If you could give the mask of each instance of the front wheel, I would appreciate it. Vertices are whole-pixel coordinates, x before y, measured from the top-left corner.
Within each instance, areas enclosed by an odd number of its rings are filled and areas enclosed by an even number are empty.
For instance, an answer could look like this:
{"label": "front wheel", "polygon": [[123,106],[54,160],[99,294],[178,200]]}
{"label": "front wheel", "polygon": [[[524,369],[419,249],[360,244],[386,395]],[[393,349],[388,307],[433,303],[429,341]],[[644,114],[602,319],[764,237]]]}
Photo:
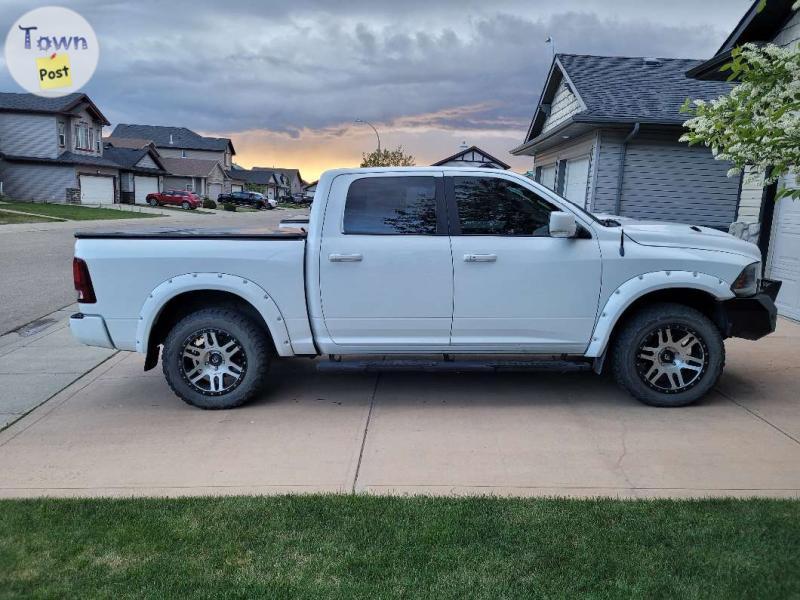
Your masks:
{"label": "front wheel", "polygon": [[643,403],[653,406],[672,407],[688,405],[705,396],[716,384],[724,368],[725,350],[722,336],[713,322],[700,311],[680,304],[664,303],[645,308],[636,313],[623,324],[612,348],[612,368],[618,384]]}
{"label": "front wheel", "polygon": [[162,368],[168,383],[177,396],[189,404],[204,409],[226,409],[240,406],[258,394],[263,387],[271,360],[271,347],[266,331],[247,316],[234,308],[209,308],[200,310],[183,318],[173,327],[164,343],[162,358]]}
{"label": "front wheel", "polygon": [[154,208],[158,206],[158,202],[155,198],[151,198],[148,200],[148,204],[152,207],[154,207]]}
{"label": "front wheel", "polygon": [[191,205],[188,201],[184,201],[181,205],[184,210],[188,210],[191,209]]}

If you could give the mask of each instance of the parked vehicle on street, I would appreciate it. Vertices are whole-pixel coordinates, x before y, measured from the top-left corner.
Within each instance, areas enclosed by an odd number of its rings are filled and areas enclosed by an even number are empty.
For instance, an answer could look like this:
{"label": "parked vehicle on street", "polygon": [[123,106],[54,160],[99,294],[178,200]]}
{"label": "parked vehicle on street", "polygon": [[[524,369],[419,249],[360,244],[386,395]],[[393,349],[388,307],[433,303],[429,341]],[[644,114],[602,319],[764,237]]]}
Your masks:
{"label": "parked vehicle on street", "polygon": [[[726,337],[758,339],[774,331],[777,317],[774,301],[781,283],[761,279],[761,257],[757,246],[714,229],[660,222],[601,220],[535,182],[511,172],[486,168],[424,168],[339,169],[323,174],[309,218],[292,222],[297,229],[274,232],[141,231],[76,233],[74,276],[80,311],[69,320],[74,337],[86,344],[145,353],[145,370],[155,367],[160,354],[165,377],[176,394],[191,405],[211,409],[236,407],[257,395],[269,376],[267,367],[278,358],[329,355],[343,363],[371,368],[519,368],[522,354],[531,368],[611,370],[619,384],[639,400],[653,406],[686,406],[712,390],[724,369]],[[385,356],[442,354],[445,360],[383,360]]]}
{"label": "parked vehicle on street", "polygon": [[259,209],[271,209],[277,206],[277,201],[260,193],[251,191],[236,191],[228,194],[219,194],[217,201],[219,203],[229,203],[244,206],[248,206]]}
{"label": "parked vehicle on street", "polygon": [[155,207],[165,205],[169,205],[180,206],[187,210],[192,210],[201,206],[202,202],[201,198],[192,192],[181,190],[170,190],[168,191],[148,194],[145,201],[151,206]]}

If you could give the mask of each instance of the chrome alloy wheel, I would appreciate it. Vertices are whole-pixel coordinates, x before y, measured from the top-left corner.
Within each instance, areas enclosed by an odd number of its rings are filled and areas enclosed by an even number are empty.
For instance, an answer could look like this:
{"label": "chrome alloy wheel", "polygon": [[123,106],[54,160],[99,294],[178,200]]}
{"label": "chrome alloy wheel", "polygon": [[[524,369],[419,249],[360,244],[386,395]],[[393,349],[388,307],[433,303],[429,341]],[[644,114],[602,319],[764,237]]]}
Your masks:
{"label": "chrome alloy wheel", "polygon": [[636,366],[637,373],[648,386],[660,392],[671,394],[683,392],[697,384],[705,373],[708,363],[708,351],[704,340],[694,331],[684,325],[674,324],[659,327],[646,336],[637,351]]}
{"label": "chrome alloy wheel", "polygon": [[247,358],[242,345],[236,338],[226,331],[215,328],[206,328],[193,333],[186,338],[181,346],[180,365],[181,377],[202,394],[212,396],[222,395],[235,389],[243,380],[247,367]]}

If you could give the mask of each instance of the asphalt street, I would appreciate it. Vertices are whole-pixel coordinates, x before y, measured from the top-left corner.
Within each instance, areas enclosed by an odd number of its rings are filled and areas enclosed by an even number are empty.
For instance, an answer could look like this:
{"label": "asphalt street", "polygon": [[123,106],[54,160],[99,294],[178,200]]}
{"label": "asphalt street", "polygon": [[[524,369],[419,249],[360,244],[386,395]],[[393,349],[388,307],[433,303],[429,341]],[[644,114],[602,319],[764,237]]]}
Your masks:
{"label": "asphalt street", "polygon": [[241,213],[187,214],[180,212],[157,218],[104,221],[91,221],[0,226],[0,335],[6,333],[74,302],[75,294],[73,287],[71,262],[73,254],[74,234],[77,230],[107,229],[134,229],[183,225],[207,228],[276,225],[282,219],[302,211],[276,209],[271,211]]}

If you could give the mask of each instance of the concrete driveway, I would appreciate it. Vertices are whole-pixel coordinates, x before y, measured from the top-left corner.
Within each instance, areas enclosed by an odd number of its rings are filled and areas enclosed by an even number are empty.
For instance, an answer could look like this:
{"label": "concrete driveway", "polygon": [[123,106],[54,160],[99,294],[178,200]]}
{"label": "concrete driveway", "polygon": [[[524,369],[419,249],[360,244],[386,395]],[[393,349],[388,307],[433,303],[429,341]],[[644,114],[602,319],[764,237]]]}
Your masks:
{"label": "concrete driveway", "polygon": [[729,341],[728,369],[717,390],[699,405],[677,410],[644,407],[618,390],[611,381],[588,374],[326,374],[316,372],[314,360],[283,361],[274,368],[272,384],[262,399],[234,411],[206,412],[185,405],[170,393],[159,370],[141,373],[142,357],[120,352],[0,434],[0,496],[107,496],[309,492],[313,491],[399,493],[548,495],[642,497],[731,495],[800,496],[800,325],[783,319],[776,334],[757,343]]}

